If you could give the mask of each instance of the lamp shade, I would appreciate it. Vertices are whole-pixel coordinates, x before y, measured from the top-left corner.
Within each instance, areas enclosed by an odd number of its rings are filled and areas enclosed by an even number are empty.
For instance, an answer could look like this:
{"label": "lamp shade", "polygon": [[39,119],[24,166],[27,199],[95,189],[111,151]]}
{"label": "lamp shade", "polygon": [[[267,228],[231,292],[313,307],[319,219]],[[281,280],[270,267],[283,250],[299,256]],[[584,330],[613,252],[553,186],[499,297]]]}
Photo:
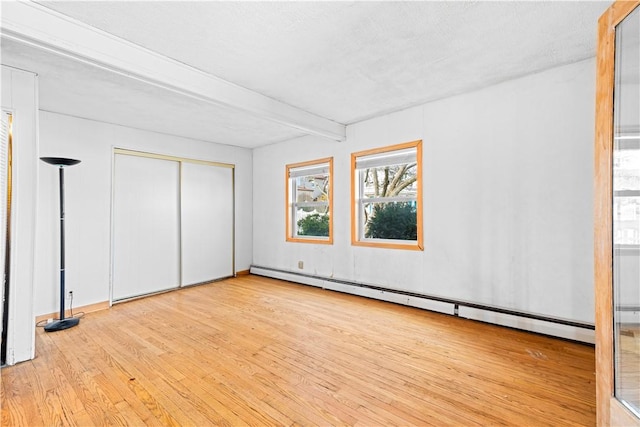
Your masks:
{"label": "lamp shade", "polygon": [[66,166],[72,166],[77,164],[80,163],[80,160],[72,159],[68,158],[54,157],[41,157],[40,159],[45,162],[52,165],[57,166],[63,167]]}

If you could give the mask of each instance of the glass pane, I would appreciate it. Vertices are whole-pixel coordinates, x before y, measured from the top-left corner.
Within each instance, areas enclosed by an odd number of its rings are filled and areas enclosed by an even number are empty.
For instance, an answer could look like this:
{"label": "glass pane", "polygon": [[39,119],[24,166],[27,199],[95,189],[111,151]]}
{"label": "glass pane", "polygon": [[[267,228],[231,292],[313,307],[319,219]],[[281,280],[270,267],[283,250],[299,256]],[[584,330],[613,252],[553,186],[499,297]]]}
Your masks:
{"label": "glass pane", "polygon": [[295,178],[295,182],[296,188],[295,187],[296,201],[297,203],[304,202],[328,201],[329,183],[329,178],[328,174],[322,174],[316,175],[303,176]]}
{"label": "glass pane", "polygon": [[417,240],[417,214],[415,201],[408,202],[372,203],[363,203],[365,223],[365,238],[401,240]]}
{"label": "glass pane", "polygon": [[637,146],[631,143],[624,143],[617,142],[614,154],[614,191],[635,191],[640,190],[640,151]]}
{"label": "glass pane", "polygon": [[[299,209],[296,213],[296,236],[303,237],[329,237],[329,213],[323,214],[317,211],[309,212]],[[326,211],[328,210],[328,206],[323,209],[317,209]]]}
{"label": "glass pane", "polygon": [[417,191],[417,167],[416,163],[404,163],[404,164],[384,166],[366,169],[363,175],[364,183],[364,198],[385,197],[410,197],[415,198]]}
{"label": "glass pane", "polygon": [[613,189],[614,299],[614,324],[615,396],[633,411],[640,414],[640,42],[640,9],[639,7],[616,27],[616,41],[614,119]]}
{"label": "glass pane", "polygon": [[300,176],[292,179],[294,188],[293,192],[295,200],[294,211],[292,226],[294,230],[293,235],[297,237],[329,237],[329,173],[318,172],[310,175]]}
{"label": "glass pane", "polygon": [[615,246],[619,247],[623,245],[639,247],[640,243],[640,197],[635,196],[633,197],[614,197],[614,205],[613,209],[614,221],[613,220],[614,228],[613,240]]}

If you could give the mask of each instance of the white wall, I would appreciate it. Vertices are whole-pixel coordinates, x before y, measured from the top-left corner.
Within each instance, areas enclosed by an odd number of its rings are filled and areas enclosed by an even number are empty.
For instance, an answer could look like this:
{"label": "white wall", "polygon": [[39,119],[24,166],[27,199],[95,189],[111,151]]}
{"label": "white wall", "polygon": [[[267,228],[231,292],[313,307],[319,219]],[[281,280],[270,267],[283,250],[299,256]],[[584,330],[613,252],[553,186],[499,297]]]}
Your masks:
{"label": "white wall", "polygon": [[13,113],[13,182],[11,230],[11,247],[9,303],[7,341],[7,364],[11,365],[34,357],[35,326],[32,303],[34,292],[34,242],[36,233],[37,189],[38,119],[37,75],[3,66],[1,68],[2,109]]}
{"label": "white wall", "polygon": [[[70,157],[80,159],[80,164],[65,170],[66,242],[66,289],[74,291],[74,307],[107,301],[110,297],[112,151],[115,147],[195,159],[235,164],[236,218],[236,271],[248,269],[251,263],[252,246],[251,197],[252,175],[252,154],[250,150],[198,141],[71,117],[42,111],[40,115],[40,156]],[[38,199],[39,203],[35,274],[35,315],[58,312],[58,241],[58,171],[52,166],[39,162],[40,177]]]}
{"label": "white wall", "polygon": [[[579,321],[594,322],[592,201],[595,79],[595,60],[591,59],[348,126],[346,143],[335,143],[308,137],[260,148],[254,151],[254,265],[296,271],[298,260],[304,261],[304,273],[360,282]],[[349,158],[351,152],[410,141],[423,139],[424,237],[424,252],[350,246]],[[285,241],[284,182],[285,164],[334,156],[334,245],[293,243]]]}

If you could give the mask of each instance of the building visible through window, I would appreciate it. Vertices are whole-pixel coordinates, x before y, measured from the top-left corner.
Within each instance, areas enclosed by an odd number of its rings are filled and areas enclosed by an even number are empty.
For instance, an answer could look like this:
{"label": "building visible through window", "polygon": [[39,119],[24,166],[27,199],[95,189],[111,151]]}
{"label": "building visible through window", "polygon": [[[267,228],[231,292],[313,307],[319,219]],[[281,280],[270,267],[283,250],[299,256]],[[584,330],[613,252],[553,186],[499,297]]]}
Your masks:
{"label": "building visible through window", "polygon": [[291,241],[315,243],[332,243],[332,178],[333,158],[327,158],[301,163],[287,165],[286,169],[287,183],[287,216],[286,220],[287,232],[287,241]]}

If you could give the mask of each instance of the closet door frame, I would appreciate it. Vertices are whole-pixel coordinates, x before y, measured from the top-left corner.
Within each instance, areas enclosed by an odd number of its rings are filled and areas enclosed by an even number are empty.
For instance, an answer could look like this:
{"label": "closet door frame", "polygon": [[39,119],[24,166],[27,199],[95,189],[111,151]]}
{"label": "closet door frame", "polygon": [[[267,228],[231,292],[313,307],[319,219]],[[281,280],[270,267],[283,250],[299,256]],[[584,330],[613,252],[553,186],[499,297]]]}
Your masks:
{"label": "closet door frame", "polygon": [[2,125],[4,132],[2,136],[0,155],[0,163],[5,165],[0,167],[0,192],[1,196],[0,205],[0,236],[3,236],[0,240],[0,260],[2,279],[0,283],[0,322],[0,335],[2,336],[0,348],[0,364],[7,363],[8,343],[9,311],[11,275],[11,262],[12,232],[11,228],[12,222],[12,182],[13,178],[12,163],[13,148],[12,137],[13,110],[1,108],[0,110]]}
{"label": "closet door frame", "polygon": [[[232,197],[231,216],[232,220],[231,245],[231,277],[234,277],[236,273],[235,260],[235,236],[236,238],[235,225],[236,218],[235,211],[235,164],[176,156],[136,150],[112,146],[111,210],[110,239],[110,278],[109,301],[110,306],[114,305],[113,294],[115,247],[114,243],[115,239],[115,191],[116,155],[124,155],[179,162],[179,179],[178,188],[181,193],[182,179],[182,167],[183,163],[190,163],[223,168],[231,169],[231,191]],[[182,262],[182,226],[180,222],[179,229],[179,251],[178,270],[180,279],[178,285],[175,289],[191,286],[196,286],[200,284],[183,285]],[[179,206],[179,221],[181,221],[180,214],[182,201],[180,195]],[[138,298],[137,296],[123,300],[115,301],[116,303]],[[213,282],[222,278],[212,280]],[[143,297],[151,294],[139,296]],[[161,293],[167,291],[158,291]]]}

